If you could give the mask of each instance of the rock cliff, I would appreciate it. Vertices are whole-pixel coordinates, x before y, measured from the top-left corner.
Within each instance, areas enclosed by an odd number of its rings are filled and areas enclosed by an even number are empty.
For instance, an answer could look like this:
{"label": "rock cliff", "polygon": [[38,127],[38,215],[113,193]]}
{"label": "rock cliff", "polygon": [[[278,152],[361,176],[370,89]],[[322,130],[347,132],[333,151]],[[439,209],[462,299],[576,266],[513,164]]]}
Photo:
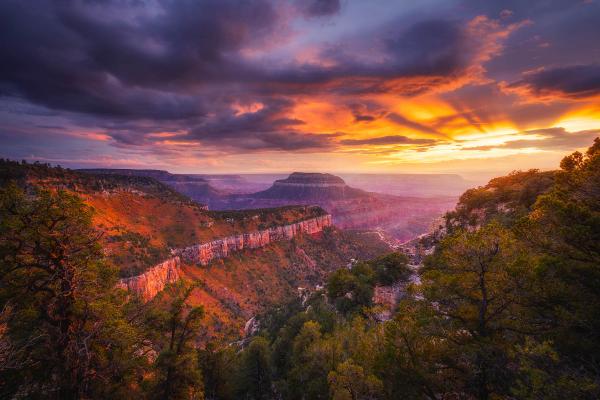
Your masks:
{"label": "rock cliff", "polygon": [[143,274],[128,278],[120,279],[118,287],[125,289],[137,295],[145,302],[150,300],[170,283],[173,283],[179,280],[181,276],[181,266],[180,257],[176,256],[154,266],[143,273]]}
{"label": "rock cliff", "polygon": [[212,260],[226,257],[233,252],[239,251],[247,248],[252,249],[263,247],[274,241],[283,240],[289,240],[302,233],[311,234],[320,232],[326,227],[332,225],[332,219],[330,215],[325,215],[291,224],[248,233],[230,236],[217,240],[184,248],[176,251],[175,254],[180,255],[185,262],[207,265]]}
{"label": "rock cliff", "polygon": [[173,251],[175,256],[149,269],[143,273],[133,277],[121,279],[118,286],[135,294],[145,301],[149,301],[168,284],[178,281],[181,276],[181,260],[190,263],[206,265],[212,260],[226,257],[233,252],[245,249],[254,249],[263,247],[274,241],[289,240],[301,234],[312,234],[320,232],[325,228],[332,225],[331,215],[325,215],[295,223],[271,228],[248,233],[230,236],[225,238],[180,249]]}

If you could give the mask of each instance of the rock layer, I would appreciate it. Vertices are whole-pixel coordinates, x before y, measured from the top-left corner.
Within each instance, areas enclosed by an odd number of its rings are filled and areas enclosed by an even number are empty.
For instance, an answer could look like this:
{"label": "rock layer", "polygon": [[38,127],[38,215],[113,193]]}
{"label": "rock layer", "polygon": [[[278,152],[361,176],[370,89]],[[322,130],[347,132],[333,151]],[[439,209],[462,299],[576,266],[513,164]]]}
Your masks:
{"label": "rock layer", "polygon": [[150,300],[170,283],[173,283],[179,280],[181,276],[181,264],[179,255],[154,266],[143,273],[143,274],[128,278],[120,279],[118,287],[125,289],[132,293],[134,293],[141,298],[145,302]]}
{"label": "rock layer", "polygon": [[168,284],[178,281],[181,276],[181,260],[191,263],[206,265],[212,260],[226,257],[233,252],[245,249],[254,249],[263,247],[274,241],[289,240],[301,234],[312,234],[320,232],[325,228],[332,225],[331,215],[322,216],[291,224],[243,234],[231,236],[206,243],[196,245],[174,251],[175,256],[161,263],[154,266],[138,276],[121,279],[118,286],[135,294],[146,302],[152,299]]}
{"label": "rock layer", "polygon": [[176,251],[176,254],[180,256],[187,262],[206,265],[213,260],[226,257],[233,252],[239,251],[245,249],[253,249],[263,247],[274,241],[285,240],[289,240],[303,233],[310,234],[321,232],[324,228],[332,225],[332,219],[329,214],[288,225],[280,226],[248,233],[226,237],[221,239],[210,242],[192,246]]}

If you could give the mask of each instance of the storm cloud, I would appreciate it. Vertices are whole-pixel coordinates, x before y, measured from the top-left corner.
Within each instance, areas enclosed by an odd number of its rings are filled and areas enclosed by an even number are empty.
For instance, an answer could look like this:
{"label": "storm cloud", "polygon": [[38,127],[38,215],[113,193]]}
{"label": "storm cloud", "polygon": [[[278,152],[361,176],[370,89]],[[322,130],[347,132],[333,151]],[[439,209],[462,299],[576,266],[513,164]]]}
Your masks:
{"label": "storm cloud", "polygon": [[[583,37],[577,29],[579,19],[589,31],[599,13],[596,4],[568,8],[568,2],[540,2],[530,6],[512,1],[508,10],[505,2],[435,1],[409,8],[393,1],[378,3],[332,0],[191,0],[35,1],[5,0],[0,3],[0,91],[3,139],[28,130],[16,120],[36,120],[27,137],[59,134],[76,130],[107,147],[159,154],[185,147],[204,152],[212,150],[227,153],[333,151],[344,146],[391,145],[432,145],[451,138],[446,129],[465,117],[484,126],[489,110],[464,109],[422,120],[392,105],[423,97],[456,92],[465,87],[498,86],[500,81],[510,82],[503,88],[533,98],[557,97],[576,101],[597,97],[600,92],[600,67],[585,56],[572,55],[569,66],[554,62],[542,69],[535,57],[518,57],[519,62],[528,63],[511,72],[502,58],[508,53],[527,54],[545,49],[541,44],[568,49],[549,24],[559,14],[561,27]],[[331,109],[349,111],[346,127],[329,126]],[[388,132],[339,133],[361,128],[369,129],[378,124],[390,124]],[[310,118],[326,101],[320,125]],[[516,35],[527,35],[533,30],[536,38],[518,37],[526,46],[510,41]],[[27,112],[14,112],[12,104],[28,104]]]}
{"label": "storm cloud", "polygon": [[600,95],[600,64],[590,64],[588,65],[575,65],[551,68],[544,68],[531,72],[525,73],[523,79],[506,86],[510,90],[530,96],[534,98],[557,98],[573,99],[592,98]]}
{"label": "storm cloud", "polygon": [[[277,2],[262,0],[239,2],[227,0],[133,2],[67,2],[39,1],[35,7],[17,0],[8,0],[0,3],[0,33],[4,39],[0,45],[0,95],[21,98],[50,109],[69,112],[76,120],[78,115],[87,115],[119,125],[119,121],[155,121],[154,125],[166,124],[171,129],[186,130],[185,139],[245,151],[263,148],[289,150],[321,148],[329,145],[323,136],[297,131],[301,122],[283,115],[292,111],[296,96],[323,90],[343,95],[394,90],[422,92],[446,80],[448,75],[458,74],[470,65],[481,46],[473,46],[473,38],[457,21],[429,20],[401,29],[381,29],[376,39],[381,60],[371,62],[359,56],[363,46],[371,46],[373,42],[365,41],[355,47],[343,46],[337,50],[327,46],[320,50],[320,56],[333,60],[329,66],[311,63],[273,63],[246,55],[273,46],[291,34],[288,22],[290,9]],[[309,0],[295,3],[303,15],[328,15],[340,12],[340,1]],[[144,138],[148,131],[147,122],[134,129],[106,131],[117,143],[129,145],[148,143]],[[264,110],[237,116],[232,106],[241,98],[266,104]],[[425,83],[408,82],[386,88],[388,79],[410,79],[419,76],[434,77]],[[376,117],[358,114],[355,121],[369,121]]]}

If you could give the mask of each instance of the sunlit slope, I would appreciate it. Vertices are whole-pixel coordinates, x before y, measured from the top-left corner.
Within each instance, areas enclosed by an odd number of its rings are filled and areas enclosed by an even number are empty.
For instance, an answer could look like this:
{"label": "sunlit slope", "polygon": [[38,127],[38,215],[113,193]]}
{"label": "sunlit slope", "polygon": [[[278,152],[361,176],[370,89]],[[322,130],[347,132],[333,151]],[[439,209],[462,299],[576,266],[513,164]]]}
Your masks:
{"label": "sunlit slope", "polygon": [[94,211],[94,223],[101,235],[107,257],[119,267],[122,276],[135,275],[170,256],[170,250],[220,238],[230,235],[249,232],[274,226],[292,223],[324,214],[324,210],[314,207],[284,207],[269,209],[220,212],[207,211],[203,205],[195,202],[151,177],[109,174],[90,174],[37,164],[22,164],[14,162],[1,162],[0,167],[0,183],[7,184],[11,181],[30,188],[41,187],[53,190],[64,189],[78,194]]}

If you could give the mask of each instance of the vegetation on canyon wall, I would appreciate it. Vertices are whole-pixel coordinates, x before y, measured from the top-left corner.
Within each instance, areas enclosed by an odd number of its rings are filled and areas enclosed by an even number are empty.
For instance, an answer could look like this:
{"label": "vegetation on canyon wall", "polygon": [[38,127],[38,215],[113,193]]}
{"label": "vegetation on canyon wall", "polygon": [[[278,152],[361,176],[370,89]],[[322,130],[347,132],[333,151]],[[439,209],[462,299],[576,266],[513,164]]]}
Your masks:
{"label": "vegetation on canyon wall", "polygon": [[262,315],[259,334],[237,346],[211,342],[196,347],[204,322],[204,308],[189,301],[195,288],[182,283],[145,306],[115,287],[118,275],[102,252],[103,242],[93,225],[94,215],[78,196],[64,190],[24,190],[8,183],[0,193],[0,398],[80,399],[103,398],[218,399],[446,399],[450,398],[593,399],[600,395],[600,195],[600,142],[598,138],[585,154],[575,153],[563,159],[560,170],[553,173],[523,172],[492,180],[487,186],[466,192],[454,213],[447,214],[445,233],[435,237],[436,246],[419,273],[421,284],[412,286],[389,321],[378,322],[371,303],[375,285],[408,281],[410,274],[405,257],[395,254],[353,264],[352,268],[330,272],[324,289]]}

